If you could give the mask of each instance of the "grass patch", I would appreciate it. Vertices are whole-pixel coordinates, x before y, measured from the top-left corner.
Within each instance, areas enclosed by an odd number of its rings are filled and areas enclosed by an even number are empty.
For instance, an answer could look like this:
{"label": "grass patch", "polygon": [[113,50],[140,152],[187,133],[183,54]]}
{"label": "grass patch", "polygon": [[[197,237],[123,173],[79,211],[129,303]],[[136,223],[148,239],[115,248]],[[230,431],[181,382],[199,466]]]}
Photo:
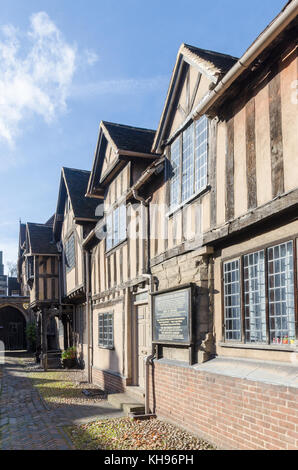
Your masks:
{"label": "grass patch", "polygon": [[36,387],[45,401],[51,404],[62,405],[70,401],[82,398],[82,390],[76,387],[74,383],[64,379],[65,374],[64,372],[54,371],[47,371],[49,372],[40,371],[28,372],[28,377],[32,380],[34,387]]}

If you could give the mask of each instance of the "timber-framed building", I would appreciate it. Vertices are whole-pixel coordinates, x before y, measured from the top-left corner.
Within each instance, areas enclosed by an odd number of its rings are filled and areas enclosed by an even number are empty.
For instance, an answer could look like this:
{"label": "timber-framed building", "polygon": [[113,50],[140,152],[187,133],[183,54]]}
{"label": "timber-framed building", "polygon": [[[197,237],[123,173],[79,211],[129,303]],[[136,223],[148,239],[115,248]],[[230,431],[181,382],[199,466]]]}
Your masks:
{"label": "timber-framed building", "polygon": [[[53,291],[50,308],[58,308],[61,320],[64,308],[68,315],[59,342],[61,349],[69,344],[76,344],[88,379],[109,392],[125,392],[145,400],[145,411],[175,422],[223,448],[240,449],[298,449],[298,307],[297,250],[298,236],[297,71],[298,65],[296,40],[298,0],[288,2],[280,13],[254,42],[240,59],[186,44],[179,49],[159,125],[157,131],[101,121],[91,173],[63,168],[57,207],[52,228],[36,228],[27,223],[27,264],[32,261],[41,283],[31,285],[31,309],[41,308],[48,301],[44,297],[37,299],[37,287],[45,295],[45,273],[39,269],[47,262],[47,281],[52,287],[58,274],[58,293]],[[31,229],[49,233],[46,249],[33,250]],[[54,251],[52,259],[47,251],[50,245]]]}

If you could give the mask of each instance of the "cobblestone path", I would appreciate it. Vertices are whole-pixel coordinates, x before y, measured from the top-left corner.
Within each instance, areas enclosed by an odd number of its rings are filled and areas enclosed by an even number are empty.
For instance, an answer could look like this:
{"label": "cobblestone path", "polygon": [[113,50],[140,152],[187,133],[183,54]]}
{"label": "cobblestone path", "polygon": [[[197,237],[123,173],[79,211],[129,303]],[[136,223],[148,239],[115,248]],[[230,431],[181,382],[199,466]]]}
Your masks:
{"label": "cobblestone path", "polygon": [[103,400],[100,404],[80,405],[66,405],[57,409],[51,409],[45,404],[38,391],[34,388],[25,368],[16,357],[8,356],[5,361],[5,365],[0,367],[0,450],[69,450],[73,448],[71,443],[63,430],[62,426],[92,421],[109,417],[121,416],[124,414]]}

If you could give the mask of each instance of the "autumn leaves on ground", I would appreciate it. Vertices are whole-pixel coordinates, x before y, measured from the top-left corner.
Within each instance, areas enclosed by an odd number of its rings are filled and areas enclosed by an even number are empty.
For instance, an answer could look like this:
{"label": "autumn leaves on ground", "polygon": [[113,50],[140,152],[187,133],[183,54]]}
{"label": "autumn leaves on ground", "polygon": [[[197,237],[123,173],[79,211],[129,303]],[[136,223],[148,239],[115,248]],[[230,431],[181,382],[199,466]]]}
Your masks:
{"label": "autumn leaves on ground", "polygon": [[[214,449],[210,444],[177,427],[158,419],[138,420],[125,417],[100,420],[77,426],[69,426],[64,429],[77,449],[86,450],[205,450]],[[50,408],[58,408],[66,404],[84,404],[90,400],[83,395],[82,390],[87,385],[79,382],[82,376],[74,371],[54,371],[44,372],[40,370],[28,370],[31,379]]]}
{"label": "autumn leaves on ground", "polygon": [[74,443],[76,448],[82,450],[181,450],[211,450],[212,446],[187,432],[177,427],[163,421],[153,418],[146,420],[136,420],[125,417],[99,421],[73,427],[66,428],[67,433]]}

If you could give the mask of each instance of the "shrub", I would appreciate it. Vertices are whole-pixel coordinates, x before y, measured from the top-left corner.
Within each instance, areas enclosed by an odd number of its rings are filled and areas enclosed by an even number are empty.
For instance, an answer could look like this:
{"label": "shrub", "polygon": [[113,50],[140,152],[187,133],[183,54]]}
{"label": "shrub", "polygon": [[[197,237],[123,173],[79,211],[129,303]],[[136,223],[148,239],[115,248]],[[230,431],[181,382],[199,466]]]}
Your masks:
{"label": "shrub", "polygon": [[26,327],[26,336],[29,350],[33,351],[36,349],[37,331],[36,325],[34,322],[30,322]]}
{"label": "shrub", "polygon": [[76,348],[73,346],[72,346],[62,352],[62,359],[75,359],[76,357]]}

